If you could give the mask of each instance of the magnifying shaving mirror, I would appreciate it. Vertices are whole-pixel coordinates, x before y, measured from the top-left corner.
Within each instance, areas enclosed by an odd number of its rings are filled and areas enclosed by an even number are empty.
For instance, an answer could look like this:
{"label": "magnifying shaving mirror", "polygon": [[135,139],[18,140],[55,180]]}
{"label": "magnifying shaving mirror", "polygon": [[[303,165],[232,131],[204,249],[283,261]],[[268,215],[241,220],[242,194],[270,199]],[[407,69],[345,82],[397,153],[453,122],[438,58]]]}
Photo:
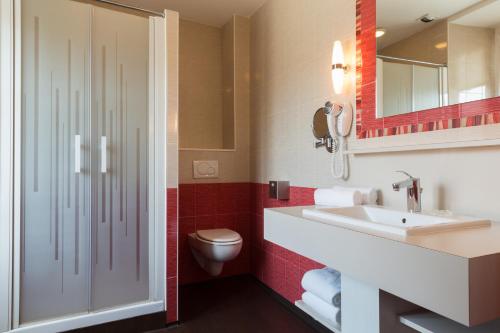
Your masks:
{"label": "magnifying shaving mirror", "polygon": [[325,108],[322,107],[317,110],[314,115],[312,127],[313,133],[316,139],[321,140],[327,138],[330,134],[329,135],[328,120],[327,115],[325,111]]}
{"label": "magnifying shaving mirror", "polygon": [[333,138],[336,138],[336,133],[332,136],[329,125],[330,115],[329,117],[330,109],[326,106],[318,109],[314,114],[312,128],[313,134],[318,141],[315,143],[315,147],[318,148],[324,146],[328,152],[333,153],[337,148],[338,142],[339,141]]}

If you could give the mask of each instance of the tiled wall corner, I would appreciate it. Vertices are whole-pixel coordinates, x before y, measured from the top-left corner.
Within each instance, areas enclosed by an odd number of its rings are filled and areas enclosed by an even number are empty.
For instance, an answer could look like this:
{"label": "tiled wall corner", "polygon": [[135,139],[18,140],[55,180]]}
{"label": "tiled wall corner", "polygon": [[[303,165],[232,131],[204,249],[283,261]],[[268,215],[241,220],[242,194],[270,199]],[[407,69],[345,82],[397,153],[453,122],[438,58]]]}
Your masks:
{"label": "tiled wall corner", "polygon": [[225,228],[235,230],[243,237],[243,247],[240,254],[236,259],[225,264],[222,276],[227,276],[248,273],[250,265],[250,244],[248,243],[250,231],[250,185],[246,183],[212,183],[208,184],[181,184],[179,188],[179,281],[181,285],[204,281],[212,278],[201,269],[192,255],[188,242],[188,235],[198,229]]}
{"label": "tiled wall corner", "polygon": [[250,177],[249,140],[250,123],[249,98],[250,93],[249,89],[250,65],[249,53],[250,43],[250,21],[247,17],[234,16],[235,51],[234,94],[235,129],[235,147],[234,151],[186,150],[181,150],[179,156],[179,179],[182,184],[193,183],[210,183],[215,181],[212,179],[193,179],[192,174],[192,162],[195,160],[217,160],[219,164],[220,173],[219,177],[216,181],[220,183],[232,183],[249,182]]}
{"label": "tiled wall corner", "polygon": [[238,258],[225,264],[221,277],[250,273],[291,302],[301,298],[302,289],[300,281],[305,271],[324,266],[263,239],[264,222],[263,217],[264,208],[297,206],[314,204],[314,188],[290,187],[290,200],[276,200],[268,198],[269,184],[247,183],[213,183],[209,184],[181,184],[179,188],[179,281],[180,285],[205,281],[211,278],[198,265],[192,255],[188,242],[188,235],[198,229],[213,228],[227,228],[237,231],[244,238],[243,248]]}

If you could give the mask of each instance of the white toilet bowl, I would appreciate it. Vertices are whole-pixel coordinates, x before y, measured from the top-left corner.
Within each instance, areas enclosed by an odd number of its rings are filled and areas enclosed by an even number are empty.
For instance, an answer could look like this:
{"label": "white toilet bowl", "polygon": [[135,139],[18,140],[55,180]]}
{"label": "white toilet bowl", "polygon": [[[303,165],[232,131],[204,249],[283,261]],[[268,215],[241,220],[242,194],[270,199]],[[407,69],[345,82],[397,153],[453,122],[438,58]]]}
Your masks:
{"label": "white toilet bowl", "polygon": [[189,235],[188,241],[193,255],[200,266],[212,276],[216,276],[221,273],[224,263],[237,257],[242,247],[243,241],[241,237],[237,232],[227,229],[211,229],[207,230],[199,230]]}

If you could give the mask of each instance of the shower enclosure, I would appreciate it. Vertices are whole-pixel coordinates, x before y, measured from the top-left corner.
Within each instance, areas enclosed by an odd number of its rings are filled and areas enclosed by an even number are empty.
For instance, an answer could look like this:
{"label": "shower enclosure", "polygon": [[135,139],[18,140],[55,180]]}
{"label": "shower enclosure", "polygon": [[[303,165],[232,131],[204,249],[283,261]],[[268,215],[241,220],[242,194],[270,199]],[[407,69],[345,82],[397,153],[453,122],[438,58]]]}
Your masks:
{"label": "shower enclosure", "polygon": [[165,257],[165,125],[165,17],[98,1],[50,0],[1,0],[0,10],[12,9],[13,63],[14,63],[13,134],[13,211],[10,232],[11,250],[8,318],[1,319],[0,332],[7,328],[16,331],[59,331],[164,310]]}

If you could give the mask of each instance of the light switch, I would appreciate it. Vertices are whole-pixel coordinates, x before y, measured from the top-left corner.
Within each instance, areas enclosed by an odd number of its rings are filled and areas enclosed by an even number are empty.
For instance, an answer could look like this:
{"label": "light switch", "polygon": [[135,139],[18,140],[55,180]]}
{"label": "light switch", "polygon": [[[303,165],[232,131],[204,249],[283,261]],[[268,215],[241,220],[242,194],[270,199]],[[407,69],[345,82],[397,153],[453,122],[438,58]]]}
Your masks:
{"label": "light switch", "polygon": [[219,176],[219,167],[218,162],[217,160],[214,160],[210,161],[193,161],[193,177],[194,179],[209,178],[218,178]]}

